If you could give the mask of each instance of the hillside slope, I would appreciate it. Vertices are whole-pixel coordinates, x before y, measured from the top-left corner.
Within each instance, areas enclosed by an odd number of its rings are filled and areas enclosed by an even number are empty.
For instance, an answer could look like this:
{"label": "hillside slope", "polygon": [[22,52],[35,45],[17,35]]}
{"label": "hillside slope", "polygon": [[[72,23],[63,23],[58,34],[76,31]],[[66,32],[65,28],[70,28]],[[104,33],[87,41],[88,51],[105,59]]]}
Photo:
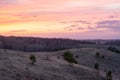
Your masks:
{"label": "hillside slope", "polygon": [[[72,49],[69,51],[75,55],[73,56],[77,56],[76,60],[77,60],[80,65],[82,65],[86,66],[90,68],[91,68],[95,69],[94,68],[95,63],[98,63],[99,65],[99,70],[100,74],[104,76],[105,78],[106,76],[106,71],[110,70],[112,71],[113,79],[114,80],[120,80],[120,54],[115,53],[107,50],[102,49],[90,48],[83,48],[79,49]],[[99,52],[99,54],[100,54],[98,58],[96,57],[96,53]],[[104,59],[103,57],[104,55]]]}
{"label": "hillside slope", "polygon": [[[54,52],[38,52],[34,53],[14,51],[8,50],[0,50],[0,80],[98,80],[98,76],[99,78],[99,80],[104,80],[104,78],[100,75],[93,69],[89,67],[79,64],[71,64],[64,60],[62,56],[64,51]],[[37,60],[35,64],[36,65],[31,65],[29,58],[30,54],[34,54],[35,55]],[[79,50],[76,49],[74,54],[78,52]],[[72,52],[73,51],[74,53],[74,48],[73,50],[69,50]]]}

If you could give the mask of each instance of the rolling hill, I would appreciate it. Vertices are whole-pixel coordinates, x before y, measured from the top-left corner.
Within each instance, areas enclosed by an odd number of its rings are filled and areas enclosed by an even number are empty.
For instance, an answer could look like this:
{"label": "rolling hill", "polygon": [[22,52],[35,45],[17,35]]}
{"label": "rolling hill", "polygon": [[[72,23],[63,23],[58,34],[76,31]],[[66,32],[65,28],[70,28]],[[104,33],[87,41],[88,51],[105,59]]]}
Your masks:
{"label": "rolling hill", "polygon": [[[119,54],[102,49],[90,48],[80,48],[78,49],[71,49],[59,51],[49,52],[23,52],[19,51],[7,50],[1,49],[0,52],[0,80],[99,80],[105,80],[105,74],[107,70],[113,70],[113,80],[120,80],[119,73],[120,75],[120,54]],[[64,61],[63,55],[65,51],[69,51],[72,55],[73,53],[74,58],[77,60],[78,64],[70,63],[65,60]],[[34,54],[36,58],[36,62],[35,65],[31,65],[31,61],[29,60],[29,56],[32,54]],[[100,68],[99,71],[99,72],[94,69],[94,65],[95,63],[99,63]],[[95,57],[96,53],[97,52],[101,53],[99,58]],[[104,58],[100,57],[104,55]]]}

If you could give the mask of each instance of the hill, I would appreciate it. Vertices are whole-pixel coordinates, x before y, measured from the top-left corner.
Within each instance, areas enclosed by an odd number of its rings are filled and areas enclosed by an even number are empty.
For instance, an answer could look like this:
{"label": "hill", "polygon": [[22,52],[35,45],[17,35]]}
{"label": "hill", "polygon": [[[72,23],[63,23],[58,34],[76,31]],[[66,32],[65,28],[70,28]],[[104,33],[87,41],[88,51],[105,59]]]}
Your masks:
{"label": "hill", "polygon": [[[62,58],[63,51],[57,52],[40,52],[34,53],[35,56],[37,61],[36,61],[35,65],[31,65],[30,62],[29,58],[30,54],[33,54],[33,53],[28,53],[17,51],[5,50],[7,51],[1,50],[0,51],[0,80],[98,80],[98,76],[96,70],[93,69],[89,67],[78,64],[73,64],[69,63]],[[100,74],[99,76],[99,80],[104,80],[104,76],[103,78]],[[61,58],[58,58],[59,57]]]}
{"label": "hill", "polygon": [[[99,80],[105,80],[105,75],[107,70],[112,70],[113,76],[113,80],[120,80],[119,73],[120,75],[120,54],[119,54],[102,49],[90,48],[80,48],[78,49],[72,49],[59,51],[53,52],[34,52],[36,53],[30,52],[24,52],[9,50],[5,50],[1,49],[0,52],[0,80]],[[64,60],[63,55],[66,51],[72,52],[70,53],[74,55],[72,56],[77,60],[78,64],[70,63]],[[34,54],[36,58],[36,62],[35,65],[31,65],[31,61],[29,60],[29,56],[32,54]],[[94,69],[94,65],[95,63],[99,63],[100,66],[99,73]],[[97,51],[98,52],[100,53],[100,58],[96,58],[95,56]],[[104,55],[104,58],[101,57]]]}
{"label": "hill", "polygon": [[[106,72],[111,71],[113,80],[120,80],[120,76],[119,78],[120,72],[120,46],[115,44],[119,44],[119,40],[74,40],[68,39],[44,38],[24,37],[13,37],[15,36],[8,37],[0,36],[0,80],[99,80],[105,80],[106,78]],[[35,65],[31,64],[31,60],[35,61]],[[32,59],[30,58],[31,54],[32,55]],[[96,66],[97,63],[97,68]]]}

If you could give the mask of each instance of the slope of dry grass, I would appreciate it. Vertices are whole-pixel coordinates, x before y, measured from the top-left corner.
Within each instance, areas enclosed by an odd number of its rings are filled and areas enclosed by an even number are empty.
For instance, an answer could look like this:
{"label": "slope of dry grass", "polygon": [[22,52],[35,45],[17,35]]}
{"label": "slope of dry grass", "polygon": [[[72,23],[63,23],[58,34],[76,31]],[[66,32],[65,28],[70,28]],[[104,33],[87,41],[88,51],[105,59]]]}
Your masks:
{"label": "slope of dry grass", "polygon": [[[120,72],[120,55],[106,50],[101,49],[89,48],[81,48],[79,49],[70,49],[69,51],[73,54],[75,59],[77,60],[78,64],[73,64],[69,63],[63,59],[63,53],[67,50],[52,52],[35,52],[37,53],[24,52],[8,50],[4,51],[5,50],[0,50],[0,80],[98,80],[98,77],[100,78],[99,80],[104,80],[105,74],[105,70],[110,69],[114,69],[114,80],[119,80],[120,78],[119,76]],[[34,54],[35,55],[37,60],[35,64],[36,65],[31,65],[30,62],[29,58],[30,54]],[[94,65],[97,62],[100,64],[99,77],[97,72],[94,68]],[[105,59],[97,58],[96,59],[95,54],[97,51],[100,52],[100,55],[104,55],[105,57]]]}

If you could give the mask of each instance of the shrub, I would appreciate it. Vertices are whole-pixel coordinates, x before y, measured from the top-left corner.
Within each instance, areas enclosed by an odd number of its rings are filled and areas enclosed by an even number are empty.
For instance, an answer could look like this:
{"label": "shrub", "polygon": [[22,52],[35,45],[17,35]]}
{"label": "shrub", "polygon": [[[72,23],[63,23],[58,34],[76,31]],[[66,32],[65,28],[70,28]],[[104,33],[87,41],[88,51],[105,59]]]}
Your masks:
{"label": "shrub", "polygon": [[35,55],[31,54],[29,58],[31,62],[32,65],[34,65],[36,61],[36,59]]}
{"label": "shrub", "polygon": [[112,71],[110,70],[106,72],[106,79],[108,80],[112,80]]}
{"label": "shrub", "polygon": [[16,76],[20,77],[20,74],[18,73],[16,73]]}
{"label": "shrub", "polygon": [[98,70],[99,70],[99,64],[97,63],[95,63],[94,66],[95,69]]}
{"label": "shrub", "polygon": [[116,53],[120,53],[120,49],[119,51],[116,47],[108,47],[108,50]]}
{"label": "shrub", "polygon": [[77,63],[77,62],[74,58],[72,54],[68,51],[64,52],[64,55],[63,56],[65,60],[71,63]]}
{"label": "shrub", "polygon": [[100,57],[100,53],[98,52],[97,51],[95,56],[98,58]]}
{"label": "shrub", "polygon": [[75,58],[79,58],[79,55],[76,55]]}
{"label": "shrub", "polygon": [[105,56],[103,55],[100,57],[103,59],[105,59]]}

